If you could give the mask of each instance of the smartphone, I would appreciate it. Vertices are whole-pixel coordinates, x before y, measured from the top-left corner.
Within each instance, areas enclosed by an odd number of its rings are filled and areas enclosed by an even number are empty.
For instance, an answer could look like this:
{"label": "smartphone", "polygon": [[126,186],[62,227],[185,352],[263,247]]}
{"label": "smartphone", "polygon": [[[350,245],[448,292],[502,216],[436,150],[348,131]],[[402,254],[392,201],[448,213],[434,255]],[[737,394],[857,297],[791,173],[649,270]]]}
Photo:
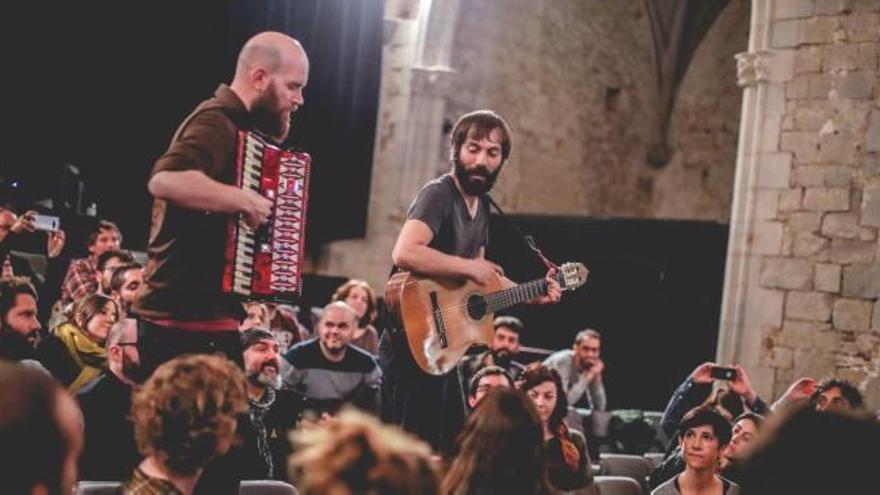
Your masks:
{"label": "smartphone", "polygon": [[50,232],[57,231],[60,227],[60,221],[59,217],[47,215],[35,214],[33,216],[33,225],[36,230],[40,230]]}
{"label": "smartphone", "polygon": [[727,367],[713,366],[710,372],[710,374],[713,379],[731,381],[735,380],[737,377],[737,372],[736,368],[731,367]]}

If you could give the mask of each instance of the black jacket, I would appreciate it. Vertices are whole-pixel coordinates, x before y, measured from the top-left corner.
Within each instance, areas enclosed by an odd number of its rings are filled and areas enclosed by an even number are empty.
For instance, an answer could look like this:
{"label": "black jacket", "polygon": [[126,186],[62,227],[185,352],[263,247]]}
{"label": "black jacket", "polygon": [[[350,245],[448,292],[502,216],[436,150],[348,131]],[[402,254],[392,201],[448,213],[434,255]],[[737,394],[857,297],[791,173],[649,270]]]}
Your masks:
{"label": "black jacket", "polygon": [[86,386],[76,396],[83,414],[85,426],[85,442],[79,465],[79,475],[82,480],[95,481],[126,480],[142,458],[136,447],[130,415],[132,388],[111,373],[107,372]]}

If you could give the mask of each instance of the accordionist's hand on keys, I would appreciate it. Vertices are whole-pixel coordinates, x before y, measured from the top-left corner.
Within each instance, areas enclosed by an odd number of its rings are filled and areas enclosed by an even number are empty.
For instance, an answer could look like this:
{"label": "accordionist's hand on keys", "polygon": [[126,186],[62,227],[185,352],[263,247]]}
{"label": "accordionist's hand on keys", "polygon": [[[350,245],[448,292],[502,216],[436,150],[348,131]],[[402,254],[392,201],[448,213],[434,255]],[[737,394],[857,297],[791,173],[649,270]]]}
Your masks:
{"label": "accordionist's hand on keys", "polygon": [[245,201],[241,212],[244,216],[246,222],[250,228],[255,229],[267,221],[266,220],[271,213],[271,209],[273,205],[272,201],[268,199],[256,192],[248,189],[242,189]]}

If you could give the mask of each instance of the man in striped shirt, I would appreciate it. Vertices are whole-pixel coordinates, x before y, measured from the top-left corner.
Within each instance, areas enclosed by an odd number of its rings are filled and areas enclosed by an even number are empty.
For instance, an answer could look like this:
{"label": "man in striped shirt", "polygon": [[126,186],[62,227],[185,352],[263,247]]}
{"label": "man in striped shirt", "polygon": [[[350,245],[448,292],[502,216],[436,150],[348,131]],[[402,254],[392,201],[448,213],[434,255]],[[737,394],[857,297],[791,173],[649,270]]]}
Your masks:
{"label": "man in striped shirt", "polygon": [[347,303],[337,301],[326,306],[317,327],[317,337],[292,347],[285,355],[282,364],[282,374],[284,386],[304,394],[307,398],[306,407],[317,415],[334,414],[343,405],[350,404],[368,412],[378,411],[378,397],[381,380],[381,371],[375,359],[368,353],[350,344],[357,324],[357,314]]}

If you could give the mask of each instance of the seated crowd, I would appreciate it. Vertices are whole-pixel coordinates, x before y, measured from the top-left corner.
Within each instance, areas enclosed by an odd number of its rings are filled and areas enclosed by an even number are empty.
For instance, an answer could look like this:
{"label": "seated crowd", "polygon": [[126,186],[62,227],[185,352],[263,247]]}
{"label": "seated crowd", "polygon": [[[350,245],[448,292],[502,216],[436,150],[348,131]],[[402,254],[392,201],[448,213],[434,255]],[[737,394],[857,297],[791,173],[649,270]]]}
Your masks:
{"label": "seated crowd", "polygon": [[[88,257],[71,261],[67,270],[50,260],[45,279],[32,280],[33,275],[11,261],[10,246],[17,234],[29,230],[26,216],[0,209],[0,255],[7,261],[0,282],[0,447],[3,490],[10,493],[71,494],[77,480],[118,482],[120,494],[237,493],[237,480],[275,480],[291,482],[305,494],[475,494],[599,493],[594,468],[598,451],[586,415],[607,410],[600,333],[590,328],[576,334],[572,347],[554,353],[541,362],[521,363],[522,322],[513,316],[496,317],[494,339],[485,349],[474,349],[456,366],[467,417],[452,451],[436,452],[420,439],[382,422],[382,369],[379,363],[378,301],[370,284],[353,278],[338,288],[311,329],[299,319],[298,307],[249,301],[243,304],[240,331],[242,365],[215,355],[186,355],[164,362],[150,376],[141,364],[137,323],[127,315],[143,280],[142,266],[121,246],[122,236],[115,224],[101,221],[87,241]],[[715,378],[716,363],[701,363],[671,396],[660,426],[670,442],[663,460],[647,480],[636,480],[657,494],[854,493],[866,474],[849,472],[851,454],[836,451],[877,444],[880,426],[875,418],[863,418],[864,402],[858,389],[845,380],[800,378],[772,406],[756,394],[745,369],[737,365],[726,379]],[[64,234],[52,234],[46,242],[50,257],[63,259]],[[45,327],[39,318],[41,297],[57,298]],[[835,484],[816,474],[825,468],[841,478]],[[63,281],[52,291],[44,286],[63,271]]]}

